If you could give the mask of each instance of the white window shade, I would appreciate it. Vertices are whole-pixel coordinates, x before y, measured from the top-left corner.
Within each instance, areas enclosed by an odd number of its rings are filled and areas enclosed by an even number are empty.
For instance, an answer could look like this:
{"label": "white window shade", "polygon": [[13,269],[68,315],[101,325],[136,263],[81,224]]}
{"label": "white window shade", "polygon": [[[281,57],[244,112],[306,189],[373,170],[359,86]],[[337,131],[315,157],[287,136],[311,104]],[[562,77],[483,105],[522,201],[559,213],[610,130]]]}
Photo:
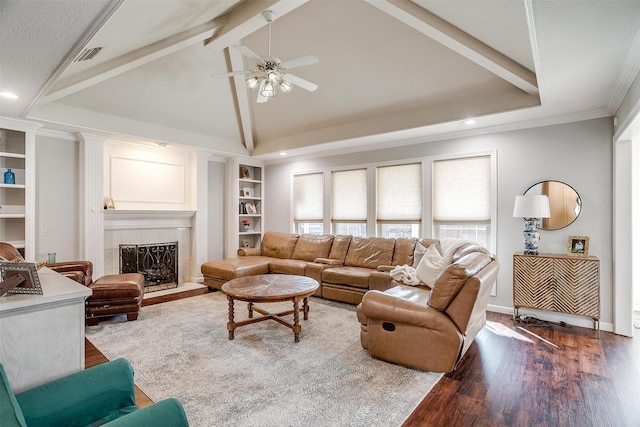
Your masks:
{"label": "white window shade", "polygon": [[293,179],[294,211],[294,221],[299,222],[323,222],[324,185],[322,173],[311,173],[313,174],[295,175]]}
{"label": "white window shade", "polygon": [[491,222],[491,156],[472,157],[438,161],[433,162],[433,222]]}
{"label": "white window shade", "polygon": [[332,222],[358,221],[362,222],[367,220],[367,173],[366,169],[357,169],[359,170],[337,171],[332,172]]}
{"label": "white window shade", "polygon": [[420,163],[394,166],[377,167],[377,222],[402,221],[408,221],[417,222],[422,220],[422,196],[423,192],[422,187],[422,168]]}

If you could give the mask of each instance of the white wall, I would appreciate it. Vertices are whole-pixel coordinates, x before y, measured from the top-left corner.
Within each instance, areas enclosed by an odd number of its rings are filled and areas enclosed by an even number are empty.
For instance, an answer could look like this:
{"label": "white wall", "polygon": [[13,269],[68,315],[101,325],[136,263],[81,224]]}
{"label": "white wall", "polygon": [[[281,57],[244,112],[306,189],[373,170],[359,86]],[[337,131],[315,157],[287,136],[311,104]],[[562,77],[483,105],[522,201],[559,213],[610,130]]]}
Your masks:
{"label": "white wall", "polygon": [[207,202],[208,208],[207,247],[208,249],[207,260],[223,259],[225,229],[224,225],[225,211],[226,164],[218,161],[208,161],[208,191]]}
{"label": "white wall", "polygon": [[[568,235],[590,235],[590,254],[599,257],[601,265],[601,328],[612,330],[612,194],[612,119],[606,118],[561,125],[490,134],[381,150],[367,151],[343,155],[268,165],[266,169],[266,185],[270,190],[266,195],[265,230],[290,231],[290,182],[292,173],[326,168],[379,162],[471,153],[497,150],[498,175],[497,206],[497,256],[501,266],[497,284],[497,294],[489,302],[494,310],[505,310],[512,307],[512,253],[522,251],[522,219],[511,217],[515,195],[523,193],[529,186],[543,180],[551,179],[566,182],[575,188],[583,199],[583,209],[579,218],[568,227],[555,231],[542,231],[541,252],[565,254]],[[591,327],[591,320],[572,316],[560,316],[568,323]],[[545,318],[551,319],[557,316],[544,314]]]}
{"label": "white wall", "polygon": [[[64,261],[77,260],[79,252],[79,240],[78,217],[79,213],[78,158],[78,143],[75,139],[68,136],[61,135],[57,137],[52,134],[36,135],[36,217],[35,221],[36,243],[35,252],[37,260],[41,261],[46,260],[48,252],[56,252],[56,261]],[[42,235],[42,228],[47,230],[47,236]]]}

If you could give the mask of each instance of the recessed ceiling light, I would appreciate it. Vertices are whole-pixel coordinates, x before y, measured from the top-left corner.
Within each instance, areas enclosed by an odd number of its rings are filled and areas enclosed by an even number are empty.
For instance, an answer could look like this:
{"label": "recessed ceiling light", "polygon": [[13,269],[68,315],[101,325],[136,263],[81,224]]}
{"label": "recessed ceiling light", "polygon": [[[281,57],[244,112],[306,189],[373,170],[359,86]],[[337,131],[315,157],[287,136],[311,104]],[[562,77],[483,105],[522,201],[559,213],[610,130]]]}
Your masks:
{"label": "recessed ceiling light", "polygon": [[283,151],[284,152],[280,152],[279,155],[282,156],[286,156],[287,154],[287,153]]}
{"label": "recessed ceiling light", "polygon": [[6,91],[4,92],[0,92],[0,96],[10,99],[18,99],[18,96],[15,94],[11,92]]}
{"label": "recessed ceiling light", "polygon": [[463,123],[463,124],[468,125],[472,125],[476,123],[476,120],[472,119],[466,119]]}

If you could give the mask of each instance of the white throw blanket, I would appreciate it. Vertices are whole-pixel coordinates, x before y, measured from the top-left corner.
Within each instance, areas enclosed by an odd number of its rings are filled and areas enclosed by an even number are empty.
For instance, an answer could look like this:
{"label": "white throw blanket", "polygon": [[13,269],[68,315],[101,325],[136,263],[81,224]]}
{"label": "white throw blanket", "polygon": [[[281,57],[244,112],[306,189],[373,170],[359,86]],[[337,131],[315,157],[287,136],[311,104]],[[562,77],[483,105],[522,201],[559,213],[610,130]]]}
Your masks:
{"label": "white throw blanket", "polygon": [[392,270],[390,272],[391,277],[396,281],[403,283],[407,285],[415,286],[421,283],[416,273],[416,269],[410,266],[406,265],[401,266],[397,266]]}

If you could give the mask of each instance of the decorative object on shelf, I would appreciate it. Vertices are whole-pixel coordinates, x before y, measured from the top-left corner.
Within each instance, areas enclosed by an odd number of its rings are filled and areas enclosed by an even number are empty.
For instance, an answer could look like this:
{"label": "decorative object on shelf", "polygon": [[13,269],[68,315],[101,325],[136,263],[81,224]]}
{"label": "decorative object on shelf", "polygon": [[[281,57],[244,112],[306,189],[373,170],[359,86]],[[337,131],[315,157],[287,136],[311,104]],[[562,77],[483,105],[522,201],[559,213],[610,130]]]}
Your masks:
{"label": "decorative object on shelf", "polygon": [[242,240],[242,247],[245,248],[249,248],[250,246],[250,241],[246,239]]}
{"label": "decorative object on shelf", "polygon": [[249,231],[250,225],[250,221],[246,219],[244,219],[240,222],[242,223],[243,231],[245,232]]}
{"label": "decorative object on shelf", "polygon": [[514,206],[513,217],[521,217],[525,219],[525,229],[523,233],[524,254],[528,254],[537,255],[540,237],[540,233],[538,229],[540,218],[550,218],[549,197],[544,195],[517,195]]}
{"label": "decorative object on shelf", "polygon": [[588,257],[589,251],[589,236],[569,236],[567,244],[567,256],[584,257]]}
{"label": "decorative object on shelf", "polygon": [[242,197],[252,197],[251,192],[251,188],[247,187],[243,187],[245,188],[242,188]]}
{"label": "decorative object on shelf", "polygon": [[56,261],[56,253],[48,253],[48,263],[55,263]]}
{"label": "decorative object on shelf", "polygon": [[112,197],[104,197],[104,209],[106,210],[110,210],[115,209],[115,205]]}
{"label": "decorative object on shelf", "polygon": [[245,205],[247,215],[248,214],[258,214],[257,209],[254,203],[250,202],[247,202],[243,205]]}
{"label": "decorative object on shelf", "polygon": [[[16,282],[11,288],[6,290],[6,293],[11,294],[34,294],[41,295],[43,294],[37,270],[41,267],[37,264],[32,262],[0,262],[0,277],[3,284],[7,282]],[[15,276],[19,276],[20,277],[12,278]]]}
{"label": "decorative object on shelf", "polygon": [[231,76],[249,74],[253,75],[245,81],[248,88],[253,89],[258,87],[257,103],[266,103],[268,99],[277,95],[279,91],[287,93],[296,85],[306,90],[311,92],[315,91],[319,86],[299,77],[289,74],[288,70],[294,68],[318,63],[318,58],[313,55],[308,55],[283,62],[271,55],[271,23],[276,18],[276,13],[270,10],[266,10],[261,13],[268,24],[268,57],[261,57],[247,47],[242,45],[237,45],[231,46],[248,58],[256,61],[256,69],[250,70],[234,71],[217,75],[216,77]]}
{"label": "decorative object on shelf", "polygon": [[251,179],[250,175],[249,168],[244,166],[240,166],[239,171],[239,178],[242,179]]}
{"label": "decorative object on shelf", "polygon": [[7,184],[15,184],[15,173],[9,168],[4,174],[4,183]]}

